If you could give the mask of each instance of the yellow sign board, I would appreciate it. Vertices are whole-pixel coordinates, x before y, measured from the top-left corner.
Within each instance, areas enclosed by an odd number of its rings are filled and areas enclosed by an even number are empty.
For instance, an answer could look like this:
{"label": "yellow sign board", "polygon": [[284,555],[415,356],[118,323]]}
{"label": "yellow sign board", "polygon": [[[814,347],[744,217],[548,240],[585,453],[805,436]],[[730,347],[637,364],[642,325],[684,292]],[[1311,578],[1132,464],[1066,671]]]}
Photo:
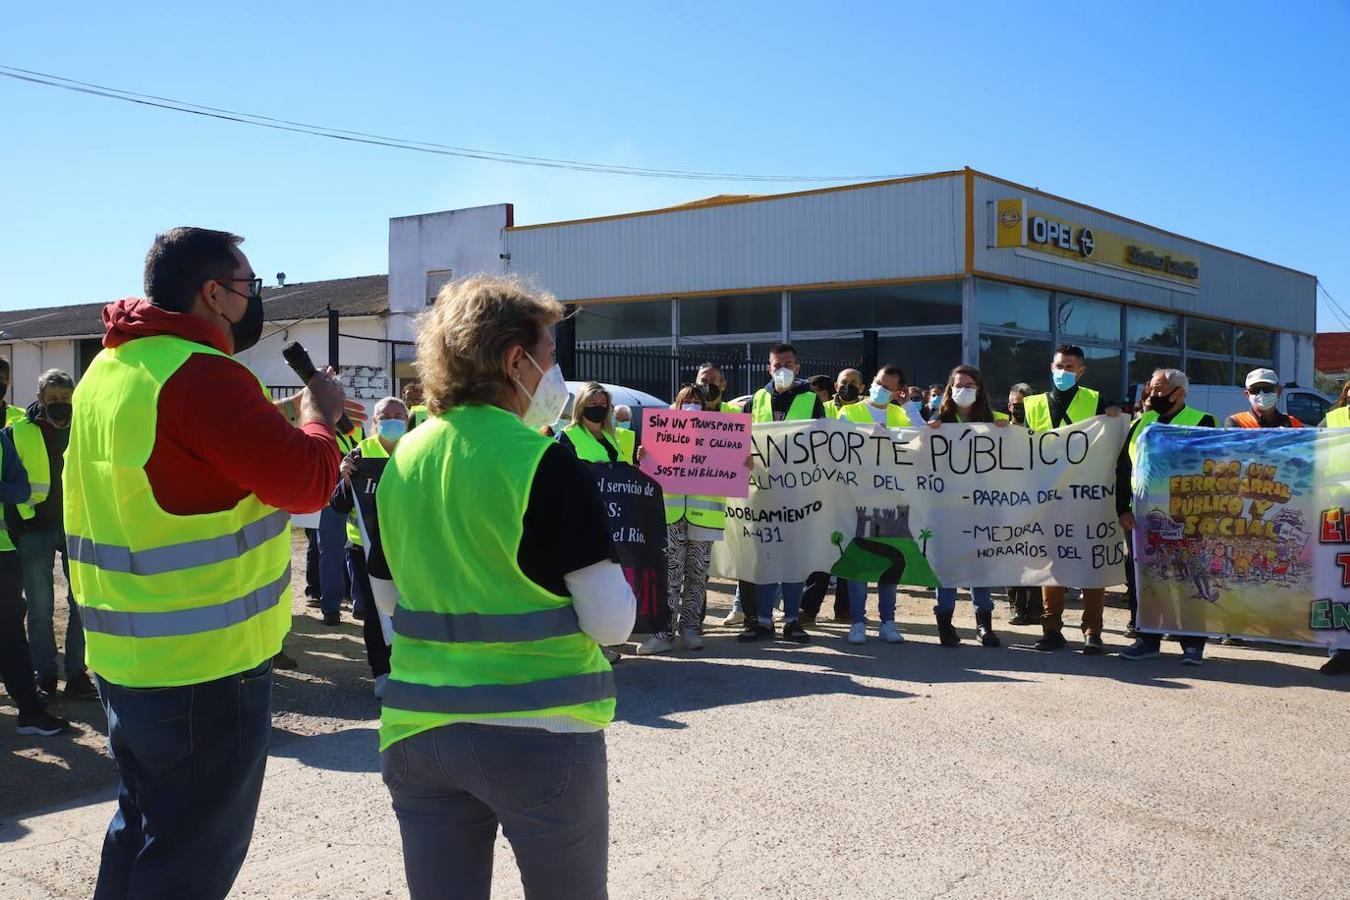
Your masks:
{"label": "yellow sign board", "polygon": [[995,246],[999,248],[1023,247],[1038,252],[1082,262],[1130,271],[1188,284],[1198,284],[1200,271],[1198,259],[1163,248],[1155,247],[1109,231],[1089,227],[1048,214],[1027,210],[1025,197],[997,200],[995,212]]}

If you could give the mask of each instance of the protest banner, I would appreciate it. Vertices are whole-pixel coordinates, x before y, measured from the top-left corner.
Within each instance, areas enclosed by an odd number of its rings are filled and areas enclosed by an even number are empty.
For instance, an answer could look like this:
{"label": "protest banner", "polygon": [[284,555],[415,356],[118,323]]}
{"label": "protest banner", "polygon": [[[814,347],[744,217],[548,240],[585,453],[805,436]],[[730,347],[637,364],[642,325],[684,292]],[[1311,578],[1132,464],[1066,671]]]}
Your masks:
{"label": "protest banner", "polygon": [[749,490],[745,461],[750,451],[751,415],[738,413],[732,414],[649,408],[644,411],[642,471],[656,479],[666,493],[720,497],[745,498]]}
{"label": "protest banner", "polygon": [[637,614],[633,634],[650,634],[669,626],[670,616],[667,595],[666,532],[663,495],[660,485],[646,474],[625,463],[585,463],[594,477],[608,516],[616,555],[637,600]]}
{"label": "protest banner", "polygon": [[1125,417],[1099,417],[1051,431],[1034,433],[1013,425],[949,424],[936,429],[888,429],[833,420],[755,424],[752,437],[755,465],[748,499],[728,502],[726,540],[714,545],[713,573],[759,583],[803,581],[810,572],[827,571],[850,579],[932,586],[1060,585],[1103,588],[1123,581],[1124,544],[1114,509],[1116,460],[1128,425]]}
{"label": "protest banner", "polygon": [[1350,534],[1345,521],[1350,512],[1350,431],[1304,429],[1205,429],[1152,425],[1140,437],[1134,489],[1135,530],[1134,541],[1139,604],[1136,628],[1145,632],[1184,635],[1239,636],[1247,639],[1350,648]]}

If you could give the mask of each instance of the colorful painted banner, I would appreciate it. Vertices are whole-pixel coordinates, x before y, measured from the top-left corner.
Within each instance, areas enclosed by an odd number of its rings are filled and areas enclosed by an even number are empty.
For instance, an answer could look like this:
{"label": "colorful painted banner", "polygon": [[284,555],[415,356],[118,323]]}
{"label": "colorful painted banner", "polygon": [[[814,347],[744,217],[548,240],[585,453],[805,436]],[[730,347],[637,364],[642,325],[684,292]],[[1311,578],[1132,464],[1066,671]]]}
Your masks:
{"label": "colorful painted banner", "polygon": [[751,415],[738,413],[696,412],[648,407],[644,412],[641,469],[660,483],[664,492],[675,494],[744,498],[749,490],[745,461],[750,451]]}
{"label": "colorful painted banner", "polygon": [[1350,431],[1306,429],[1196,429],[1154,425],[1141,434],[1134,492],[1136,568],[1139,591],[1138,630],[1155,633],[1242,637],[1257,640],[1350,648],[1350,533],[1345,522],[1350,513]]}
{"label": "colorful painted banner", "polygon": [[826,571],[857,580],[960,587],[1057,584],[1074,587],[1105,587],[1124,581],[1123,539],[1114,509],[1115,467],[1128,422],[1122,417],[1099,417],[1049,432],[1032,433],[1021,427],[977,424],[894,430],[839,421],[756,424],[753,429],[754,470],[748,499],[728,502],[726,540],[714,545],[713,572],[758,583],[803,581],[812,572]]}

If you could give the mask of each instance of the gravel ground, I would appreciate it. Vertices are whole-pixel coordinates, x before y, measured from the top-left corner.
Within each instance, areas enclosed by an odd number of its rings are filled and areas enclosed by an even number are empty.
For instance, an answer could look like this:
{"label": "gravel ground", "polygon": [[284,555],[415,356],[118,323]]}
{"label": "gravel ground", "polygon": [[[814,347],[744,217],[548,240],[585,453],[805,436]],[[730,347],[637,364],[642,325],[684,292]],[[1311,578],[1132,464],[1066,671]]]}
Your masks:
{"label": "gravel ground", "polygon": [[[1141,663],[1030,651],[1037,629],[1008,627],[1002,603],[995,619],[1008,647],[938,647],[927,598],[907,594],[900,604],[906,645],[847,645],[843,626],[821,625],[812,645],[739,645],[715,627],[702,654],[625,660],[617,669],[620,715],[608,734],[611,774],[611,890],[613,897],[1262,896],[1343,896],[1350,855],[1350,765],[1343,746],[1350,727],[1349,680],[1320,677],[1318,653],[1212,647],[1205,668],[1182,669],[1175,654]],[[299,600],[289,650],[301,671],[277,673],[274,747],[252,850],[234,897],[405,897],[397,828],[376,768],[377,715],[357,622],[326,629]],[[0,711],[0,897],[81,897],[90,894],[116,775],[104,752],[99,705],[61,701],[55,709],[81,724],[78,733],[49,740],[17,737],[10,706]],[[518,876],[508,846],[500,840],[494,895],[520,897]],[[1108,647],[1123,648],[1124,612],[1108,609]],[[712,623],[729,602],[728,585],[717,584],[710,599]],[[968,604],[961,606],[956,623],[968,637],[974,622]]]}

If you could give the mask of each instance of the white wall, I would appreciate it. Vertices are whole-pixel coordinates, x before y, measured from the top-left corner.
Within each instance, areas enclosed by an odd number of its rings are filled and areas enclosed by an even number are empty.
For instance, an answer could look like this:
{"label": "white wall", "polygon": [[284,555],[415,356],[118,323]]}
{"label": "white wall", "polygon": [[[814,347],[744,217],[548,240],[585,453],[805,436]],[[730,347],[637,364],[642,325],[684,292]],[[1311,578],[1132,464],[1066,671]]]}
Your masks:
{"label": "white wall", "polygon": [[389,219],[389,304],[391,312],[390,338],[404,340],[412,339],[411,320],[426,308],[426,276],[429,271],[450,269],[454,278],[480,273],[500,274],[506,271],[504,260],[503,229],[511,223],[511,206],[507,204],[487,206]]}
{"label": "white wall", "polygon": [[48,369],[55,368],[63,369],[77,376],[76,352],[77,342],[72,340],[51,340],[39,342],[17,341],[0,344],[0,354],[11,362],[11,388],[5,398],[7,402],[20,406],[26,406],[36,398],[37,382],[40,375]]}
{"label": "white wall", "polygon": [[[322,367],[328,363],[328,320],[324,317],[305,321],[275,334],[270,334],[276,326],[269,322],[264,329],[264,338],[254,347],[236,357],[252,370],[264,384],[278,386],[299,386],[300,382],[282,357],[282,347],[291,341],[299,341],[309,352],[316,366]],[[385,380],[382,385],[362,384],[360,393],[386,395],[391,385],[386,344],[344,337],[340,339],[339,351],[341,368],[350,395],[356,396],[355,369],[376,369]],[[346,334],[383,339],[387,337],[387,317],[367,316],[340,319],[340,331]],[[368,410],[372,411],[374,398],[361,396]],[[358,376],[369,379],[378,376],[367,375]]]}

